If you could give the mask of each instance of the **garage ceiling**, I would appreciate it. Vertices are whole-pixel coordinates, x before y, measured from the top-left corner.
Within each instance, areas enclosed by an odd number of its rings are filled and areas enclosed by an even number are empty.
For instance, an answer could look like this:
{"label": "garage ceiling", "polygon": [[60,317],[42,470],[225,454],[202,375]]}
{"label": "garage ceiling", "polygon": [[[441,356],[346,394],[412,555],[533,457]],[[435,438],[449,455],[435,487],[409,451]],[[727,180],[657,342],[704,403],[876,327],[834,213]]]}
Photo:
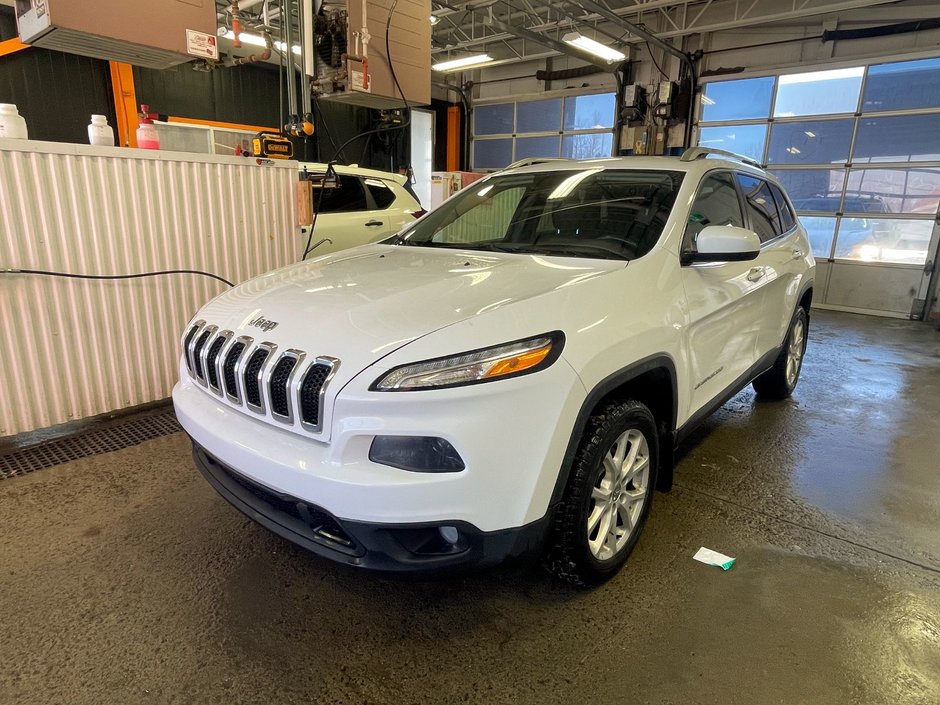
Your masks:
{"label": "garage ceiling", "polygon": [[[432,29],[432,54],[435,62],[487,52],[494,60],[488,66],[545,58],[564,52],[578,55],[557,45],[566,33],[577,31],[600,42],[620,47],[644,41],[629,31],[627,23],[639,25],[662,39],[676,39],[689,35],[731,30],[760,25],[801,24],[807,18],[826,16],[826,20],[860,24],[922,19],[937,14],[933,0],[549,0],[431,0],[432,16],[437,20]],[[265,11],[269,26],[279,28],[281,7],[291,0],[241,0],[240,5],[246,31],[259,26]],[[229,0],[217,0],[220,22],[228,24]],[[857,11],[873,7],[861,16]],[[302,3],[294,0],[294,9]]]}
{"label": "garage ceiling", "polygon": [[[501,63],[506,63],[550,56],[559,53],[535,42],[531,37],[524,39],[505,29],[506,25],[522,28],[558,41],[565,33],[577,30],[604,43],[634,43],[642,40],[628,32],[626,27],[607,20],[573,0],[540,3],[533,0],[468,0],[464,2],[440,2],[433,0],[433,12],[438,21],[434,27],[432,52],[436,61],[484,51]],[[836,13],[880,5],[899,4],[894,0],[609,0],[594,1],[624,20],[644,27],[663,39],[778,22],[789,22],[810,16]],[[918,13],[923,17],[925,9],[922,5]]]}

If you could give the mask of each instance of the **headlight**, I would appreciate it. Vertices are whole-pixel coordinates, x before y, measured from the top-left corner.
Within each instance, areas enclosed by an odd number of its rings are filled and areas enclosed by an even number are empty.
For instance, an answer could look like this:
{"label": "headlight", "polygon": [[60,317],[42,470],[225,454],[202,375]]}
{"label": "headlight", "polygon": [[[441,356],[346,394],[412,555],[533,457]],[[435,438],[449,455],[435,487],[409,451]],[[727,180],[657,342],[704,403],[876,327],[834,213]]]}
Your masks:
{"label": "headlight", "polygon": [[564,342],[564,335],[559,331],[497,346],[394,368],[374,383],[370,389],[377,391],[404,391],[445,388],[486,382],[536,372],[549,366],[560,356]]}

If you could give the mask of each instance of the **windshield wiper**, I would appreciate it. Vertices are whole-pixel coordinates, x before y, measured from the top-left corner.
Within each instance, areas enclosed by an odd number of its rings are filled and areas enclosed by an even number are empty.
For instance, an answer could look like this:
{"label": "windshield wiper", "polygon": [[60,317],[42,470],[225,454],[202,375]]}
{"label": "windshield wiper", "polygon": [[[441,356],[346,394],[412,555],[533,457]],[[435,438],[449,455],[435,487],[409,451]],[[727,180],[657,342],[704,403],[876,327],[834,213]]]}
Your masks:
{"label": "windshield wiper", "polygon": [[584,244],[575,244],[571,243],[554,245],[544,244],[535,245],[523,250],[515,250],[519,252],[538,254],[553,254],[577,256],[592,256],[585,253],[591,252],[602,253],[596,257],[603,259],[614,259],[628,261],[632,259],[623,253],[618,253],[601,246],[595,246]]}

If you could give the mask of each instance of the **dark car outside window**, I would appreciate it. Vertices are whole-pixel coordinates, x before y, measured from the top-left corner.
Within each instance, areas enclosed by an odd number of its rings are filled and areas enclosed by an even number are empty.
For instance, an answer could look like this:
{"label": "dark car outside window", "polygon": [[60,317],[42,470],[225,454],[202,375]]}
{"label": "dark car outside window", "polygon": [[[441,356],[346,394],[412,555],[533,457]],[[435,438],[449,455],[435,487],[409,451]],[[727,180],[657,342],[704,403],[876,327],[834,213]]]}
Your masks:
{"label": "dark car outside window", "polygon": [[774,197],[780,217],[780,224],[783,232],[789,231],[796,223],[795,215],[791,209],[789,204],[781,189],[773,183],[769,184]]}
{"label": "dark car outside window", "polygon": [[780,225],[780,220],[774,198],[766,181],[745,174],[737,173],[738,183],[743,193],[749,214],[751,227],[757,234],[763,243],[778,237],[782,232]]}

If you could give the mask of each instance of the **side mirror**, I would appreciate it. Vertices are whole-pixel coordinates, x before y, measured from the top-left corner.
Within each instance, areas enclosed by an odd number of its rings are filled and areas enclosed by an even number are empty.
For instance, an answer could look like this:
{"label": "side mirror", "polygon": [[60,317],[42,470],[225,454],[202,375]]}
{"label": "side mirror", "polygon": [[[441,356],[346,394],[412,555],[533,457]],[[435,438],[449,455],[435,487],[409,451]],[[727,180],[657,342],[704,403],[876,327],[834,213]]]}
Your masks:
{"label": "side mirror", "polygon": [[705,227],[699,234],[696,240],[696,251],[683,253],[683,264],[711,262],[746,261],[755,259],[759,255],[761,243],[757,234],[747,229],[734,226],[711,225]]}

